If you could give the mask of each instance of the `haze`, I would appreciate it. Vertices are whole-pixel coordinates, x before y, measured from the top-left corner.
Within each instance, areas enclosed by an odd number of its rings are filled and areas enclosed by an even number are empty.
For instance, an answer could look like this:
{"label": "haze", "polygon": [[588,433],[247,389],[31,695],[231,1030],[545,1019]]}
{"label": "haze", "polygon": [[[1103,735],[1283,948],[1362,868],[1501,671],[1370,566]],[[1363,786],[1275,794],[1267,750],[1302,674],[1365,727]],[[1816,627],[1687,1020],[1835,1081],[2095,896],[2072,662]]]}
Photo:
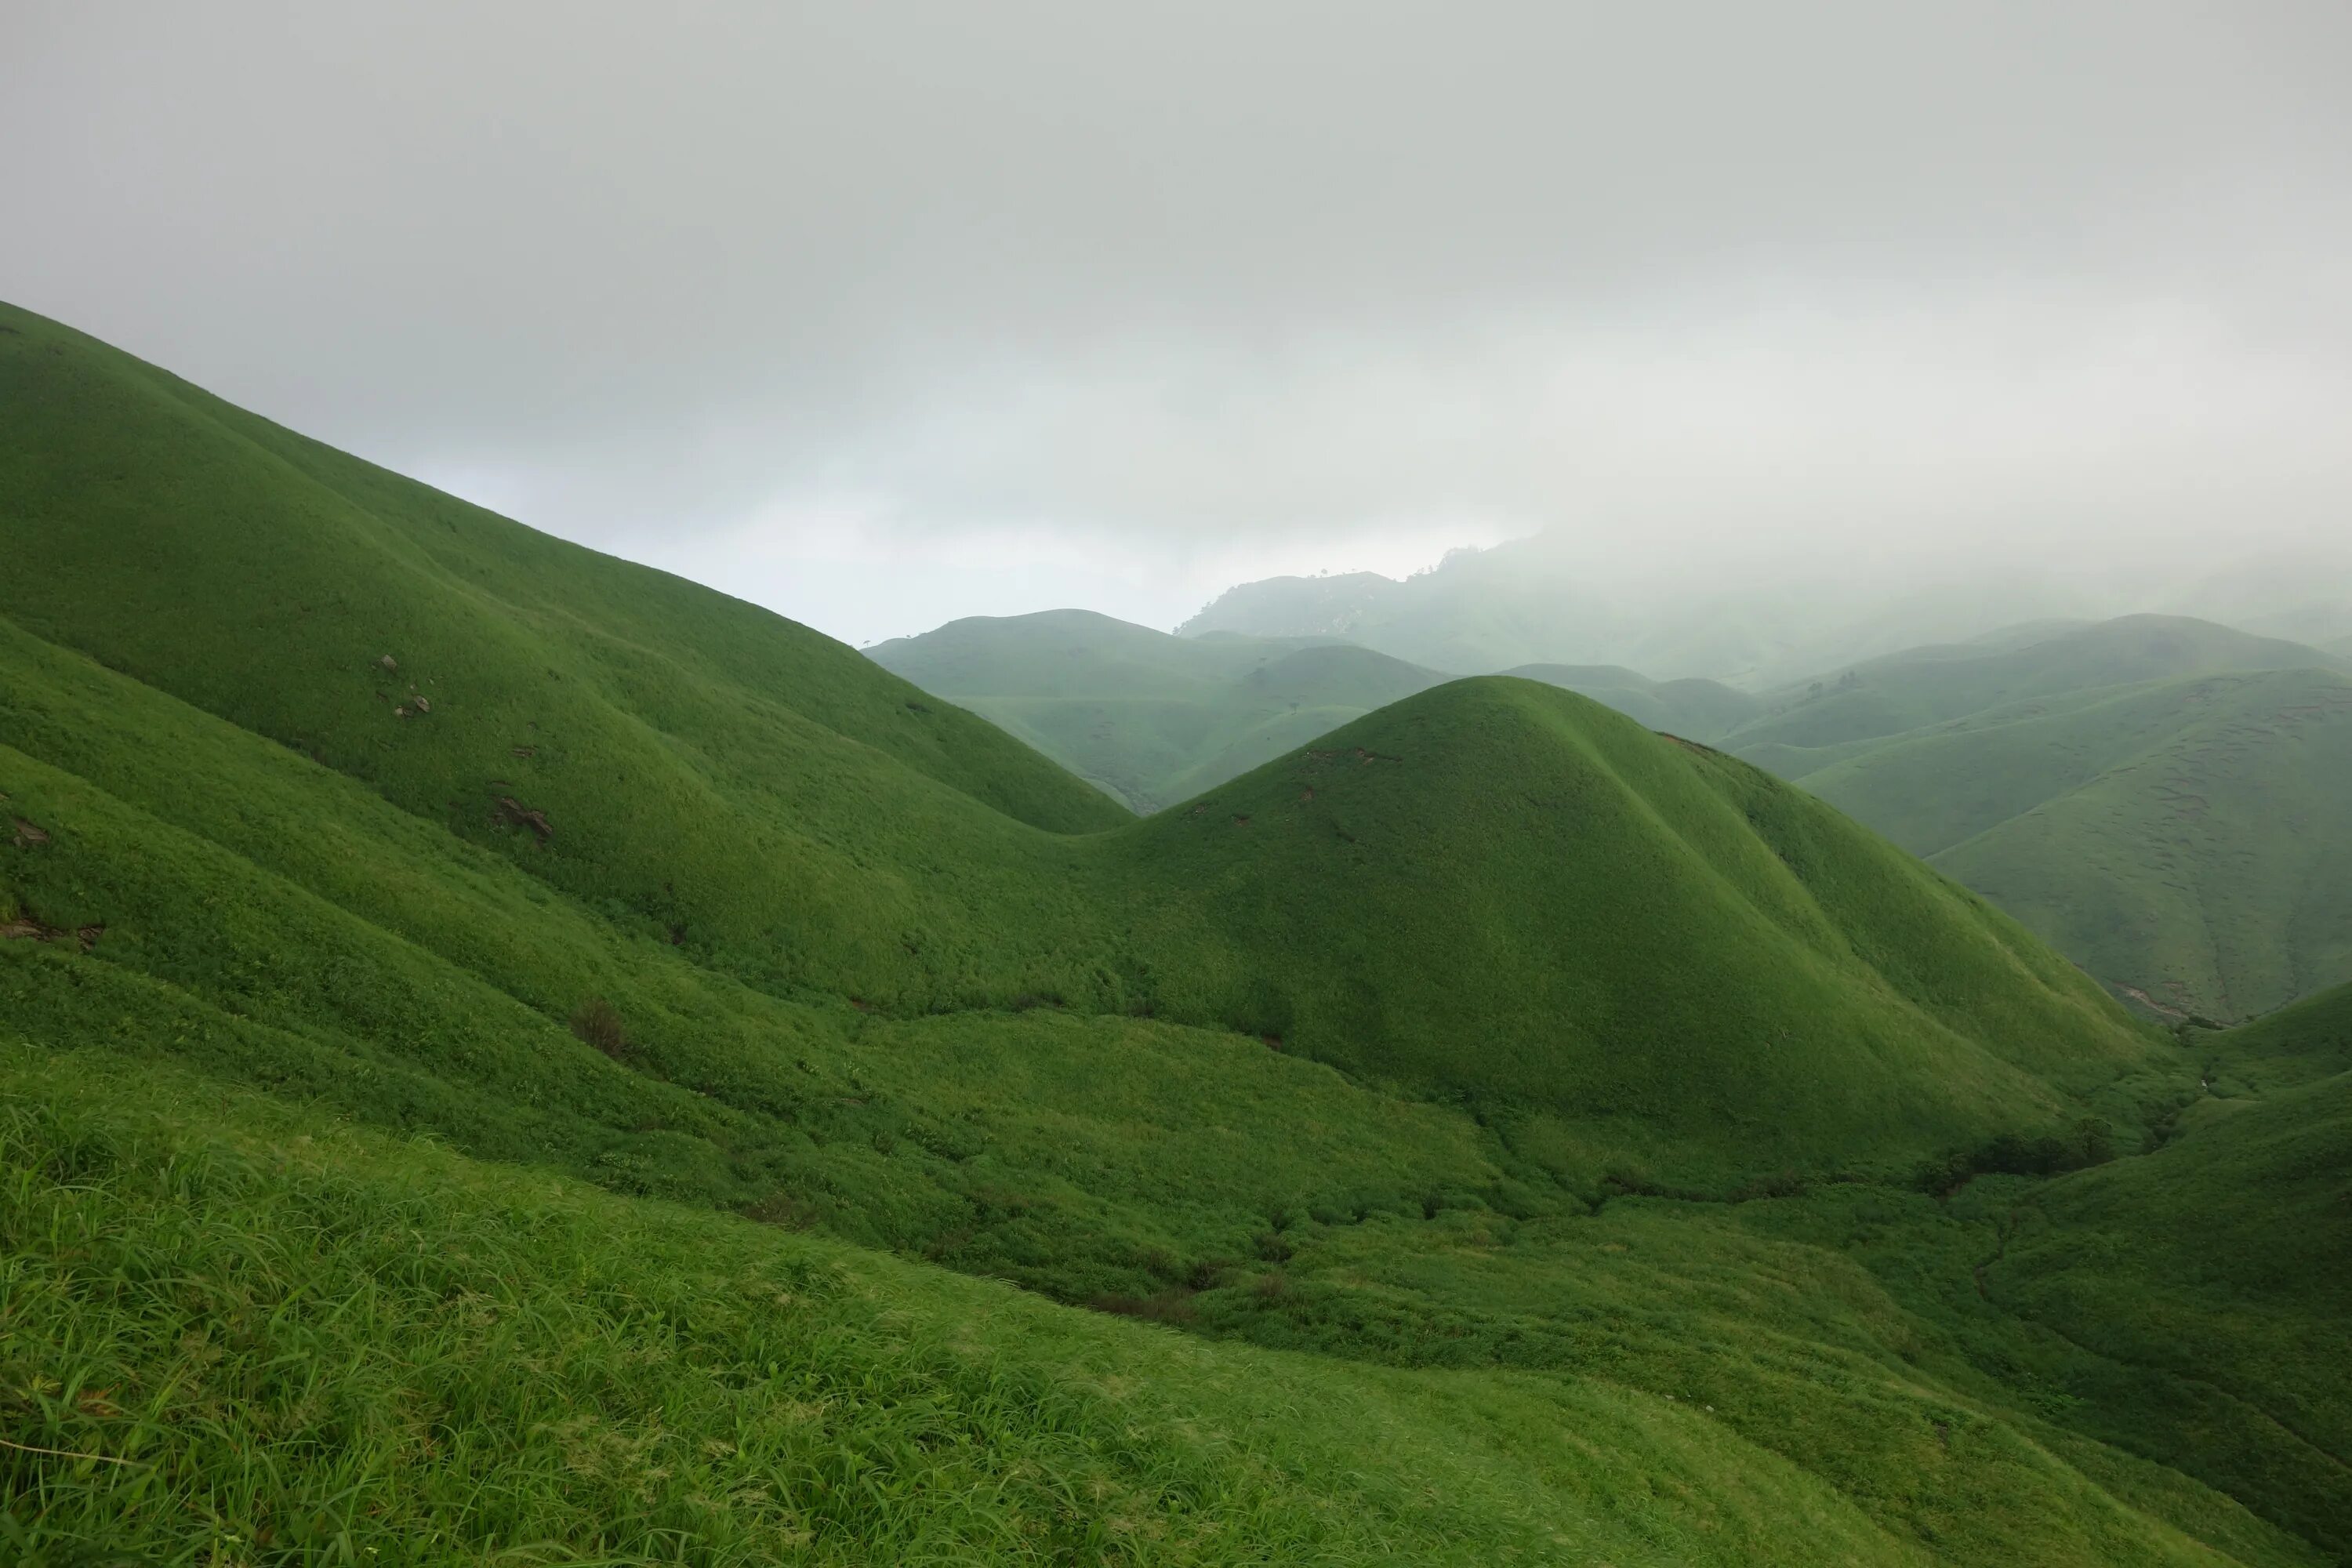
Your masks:
{"label": "haze", "polygon": [[1318,569],[1406,572],[1454,547],[1549,531],[1594,581],[1670,578],[1719,593],[1759,567],[1821,562],[1902,588],[1941,576],[2097,577],[2153,597],[2260,555],[2294,562],[2341,549],[2352,492],[2352,12],[2339,5],[715,5],[99,6],[16,3],[0,26],[0,296],[60,318],[297,427],[571,538],[698,577],[856,642],[920,630],[952,616],[1078,605],[1166,626],[1235,580]]}

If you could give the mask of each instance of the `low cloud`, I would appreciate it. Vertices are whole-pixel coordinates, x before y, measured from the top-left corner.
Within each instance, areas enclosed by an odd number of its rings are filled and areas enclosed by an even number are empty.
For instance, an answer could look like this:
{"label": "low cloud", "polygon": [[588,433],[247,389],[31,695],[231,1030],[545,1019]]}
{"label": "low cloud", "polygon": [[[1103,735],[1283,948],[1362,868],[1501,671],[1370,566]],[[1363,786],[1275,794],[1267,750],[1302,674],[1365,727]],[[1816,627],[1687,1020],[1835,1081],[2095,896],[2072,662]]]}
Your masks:
{"label": "low cloud", "polygon": [[1555,530],[1603,570],[1730,569],[1757,554],[1918,563],[2032,548],[2048,558],[2301,548],[2339,536],[2352,496],[2352,313],[2338,260],[2352,244],[2352,108],[2339,89],[2352,13],[2323,5],[1759,8],[1727,3],[1654,6],[786,6],[23,7],[0,54],[0,168],[12,195],[0,289],[289,423],[590,543],[688,569],[856,638],[913,629],[908,614],[1022,607],[1043,592],[1091,592],[1160,625],[1194,608],[1217,574],[1374,565],[1537,530]]}

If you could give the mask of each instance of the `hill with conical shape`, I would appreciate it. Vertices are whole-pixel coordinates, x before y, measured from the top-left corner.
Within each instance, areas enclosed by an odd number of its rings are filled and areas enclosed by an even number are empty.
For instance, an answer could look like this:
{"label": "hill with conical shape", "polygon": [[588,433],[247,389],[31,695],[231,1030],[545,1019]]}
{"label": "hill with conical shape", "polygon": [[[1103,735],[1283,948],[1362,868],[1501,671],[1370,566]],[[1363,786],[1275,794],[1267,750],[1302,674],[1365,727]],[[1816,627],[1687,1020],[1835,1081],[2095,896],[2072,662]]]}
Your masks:
{"label": "hill with conical shape", "polygon": [[1352,718],[1448,678],[1348,643],[1218,636],[1184,639],[1085,611],[1064,610],[1012,617],[972,617],[866,649],[873,659],[927,690],[982,715],[1137,809],[1145,813],[1175,803],[1305,743]]}
{"label": "hill with conical shape", "polygon": [[[1352,719],[1454,678],[1335,637],[1263,637],[1217,631],[1180,638],[1085,611],[1062,610],[1013,617],[971,617],[866,649],[873,659],[924,689],[985,717],[1143,813],[1176,804],[1308,742]],[[1761,701],[1711,680],[1654,681],[1618,666],[1533,665],[1506,672],[1577,691],[1659,731],[1707,741],[1765,710]]]}
{"label": "hill with conical shape", "polygon": [[2312,1563],[2334,1535],[2327,1481],[2095,1347],[2044,1376],[2051,1331],[1970,1287],[2007,1215],[2069,1167],[2185,1155],[2199,1058],[2126,1016],[2015,923],[1799,790],[1548,686],[1491,679],[1433,687],[1147,821],[832,641],[711,592],[565,545],[313,444],[39,317],[0,311],[1,548],[0,730],[0,1215],[16,1332],[0,1344],[0,1537],[23,1562],[458,1554],[711,1563],[1083,1558],[1141,1563],[1389,1562]]}

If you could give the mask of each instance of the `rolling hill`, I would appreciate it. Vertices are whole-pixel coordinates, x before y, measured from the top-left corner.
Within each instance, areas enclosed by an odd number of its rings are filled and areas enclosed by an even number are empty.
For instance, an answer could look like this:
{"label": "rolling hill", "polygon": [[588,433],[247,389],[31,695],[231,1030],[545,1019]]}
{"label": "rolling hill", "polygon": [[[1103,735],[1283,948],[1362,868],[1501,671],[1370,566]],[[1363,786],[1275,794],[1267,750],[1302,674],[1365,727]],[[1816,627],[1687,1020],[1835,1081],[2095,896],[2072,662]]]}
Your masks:
{"label": "rolling hill", "polygon": [[1533,664],[1503,672],[1573,690],[1629,716],[1648,728],[1695,741],[1713,742],[1760,715],[1765,706],[1759,699],[1717,681],[1696,679],[1654,680],[1622,667]]}
{"label": "rolling hill", "polygon": [[875,661],[927,690],[987,718],[1142,813],[1171,805],[1292,750],[1352,718],[1449,679],[1350,644],[1231,637],[1180,638],[1088,612],[1069,610],[1012,617],[976,617],[866,649]]}
{"label": "rolling hill", "polygon": [[[1013,617],[974,617],[866,649],[871,658],[928,691],[978,713],[1142,813],[1181,802],[1312,741],[1352,719],[1453,678],[1331,637],[1265,638],[1217,632],[1181,638],[1086,611],[1065,610]],[[1706,741],[1762,710],[1761,704],[1717,682],[1698,680],[1656,682],[1616,667],[1531,666],[1506,672],[1577,691],[1655,728]]]}
{"label": "rolling hill", "polygon": [[[2231,1423],[2131,1354],[2158,1313],[2060,1354],[2058,1288],[1979,1271],[2020,1205],[2114,1242],[2174,1215],[2137,1167],[2241,1169],[2199,1099],[2214,1047],[2142,1026],[2018,924],[1799,789],[1545,684],[1494,678],[1431,686],[1143,821],[1011,738],[814,633],[704,589],[562,543],[299,437],[51,321],[0,309],[0,1233],[10,1334],[0,1340],[0,1542],[28,1566],[125,1552],[166,1560],[917,1561],[2316,1563],[2345,1549],[2339,1477],[2271,1430],[2336,1386],[2294,1358],[2323,1352],[2324,1278],[2260,1279],[2262,1323],[2206,1320],[2210,1356],[2268,1368],[2226,1383]],[[2303,1126],[2333,1111],[2260,1078],[2259,1111]],[[2296,1224],[2302,1190],[2249,1214],[2245,1225]]]}
{"label": "rolling hill", "polygon": [[[1815,793],[1992,900],[2105,983],[2160,1016],[2244,1019],[2352,975],[2352,797],[2340,785],[2352,768],[2352,680],[2320,652],[2196,624],[2135,621],[2075,631],[1995,657],[1929,654],[1858,669],[1859,682],[1738,731],[1725,743]],[[2067,684],[2217,664],[2249,673],[2192,674],[2126,684]],[[1937,718],[1907,731],[1843,736],[1931,713]],[[1987,706],[1951,716],[1948,710],[1990,697]],[[1790,735],[1828,744],[1790,745]]]}
{"label": "rolling hill", "polygon": [[2062,708],[2118,686],[2169,678],[2231,671],[2320,668],[2352,673],[2352,666],[2316,649],[2184,617],[2134,616],[2037,635],[2030,627],[2021,644],[2006,636],[1973,643],[1921,647],[1854,665],[1842,673],[1769,692],[1766,700],[1776,709],[1723,737],[1727,748],[1795,777],[1835,758],[1799,755],[1900,734],[2029,701]]}

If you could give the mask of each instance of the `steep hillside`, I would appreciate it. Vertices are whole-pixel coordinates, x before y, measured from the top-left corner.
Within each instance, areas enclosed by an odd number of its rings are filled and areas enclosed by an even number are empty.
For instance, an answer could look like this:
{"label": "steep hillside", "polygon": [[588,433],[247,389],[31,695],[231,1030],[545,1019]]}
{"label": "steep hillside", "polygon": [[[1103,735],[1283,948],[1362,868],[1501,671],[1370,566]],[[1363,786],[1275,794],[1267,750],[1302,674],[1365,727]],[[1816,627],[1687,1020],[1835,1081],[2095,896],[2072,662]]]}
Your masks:
{"label": "steep hillside", "polygon": [[[26,858],[15,893],[51,927],[121,927],[100,963],[145,968],[242,1016],[352,1015],[358,1004],[322,979],[308,1002],[284,978],[212,960],[201,928],[215,880],[250,881],[267,929],[319,895],[373,925],[419,843],[521,874],[492,914],[476,861],[434,910],[433,950],[477,972],[459,931],[500,931],[508,979],[580,970],[577,936],[519,913],[533,884],[768,996],[843,998],[902,1017],[1030,1001],[1279,1037],[1287,1048],[1417,1087],[1546,1106],[1587,1125],[1587,1172],[1636,1146],[1714,1180],[1762,1162],[1910,1159],[2008,1125],[2043,1124],[2145,1058],[2147,1044],[2076,974],[1971,901],[1797,793],[1559,691],[1520,681],[1461,682],[1426,692],[1163,818],[1138,824],[994,729],[932,702],[839,645],[712,593],[558,543],[253,419],[66,330],[26,317],[0,343],[11,398],[0,542],[34,565],[6,577],[9,736],[55,852]],[[1358,650],[1307,649],[1249,669],[1276,699],[1305,682],[1364,699]],[[1162,647],[1078,618],[1062,635]],[[408,1006],[428,993],[386,975],[375,987]],[[310,845],[360,831],[332,860]],[[530,999],[559,1018],[578,994]],[[1818,1106],[1774,1125],[1765,1107]]]}
{"label": "steep hillside", "polygon": [[1986,895],[2102,979],[2158,1011],[2229,1020],[2267,1011],[2311,990],[2352,978],[2352,679],[2317,669],[2160,681],[2005,706],[1906,735],[1814,752],[1775,752],[1769,760],[1793,770],[1816,758],[1840,759],[1795,774],[1802,785]]}
{"label": "steep hillside", "polygon": [[974,617],[866,650],[876,661],[924,689],[991,720],[1143,813],[1177,802],[1306,742],[1349,720],[1446,678],[1351,644],[1222,636],[1179,638],[1088,612],[1056,611],[1015,617]]}
{"label": "steep hillside", "polygon": [[[1445,686],[1395,705],[1103,845],[1187,889],[1202,922],[1237,940],[1261,998],[1243,1022],[1356,1069],[1469,1093],[1498,1090],[1571,1118],[1612,1148],[1649,1150],[1645,1126],[1671,1123],[1684,1162],[1708,1145],[1810,1163],[1830,1150],[1915,1142],[1931,1125],[1979,1124],[1994,1105],[2057,1104],[2048,1089],[2088,1094],[2144,1061],[2144,1047],[2079,974],[2001,917],[1806,795],[1724,755],[1663,739],[1587,700],[1532,682],[1493,677]],[[1411,968],[1382,964],[1381,952],[1412,953]]]}
{"label": "steep hillside", "polygon": [[1575,691],[1623,713],[1649,728],[1692,740],[1711,742],[1763,713],[1764,705],[1759,699],[1714,680],[1689,679],[1658,681],[1621,667],[1534,664],[1504,672]]}

